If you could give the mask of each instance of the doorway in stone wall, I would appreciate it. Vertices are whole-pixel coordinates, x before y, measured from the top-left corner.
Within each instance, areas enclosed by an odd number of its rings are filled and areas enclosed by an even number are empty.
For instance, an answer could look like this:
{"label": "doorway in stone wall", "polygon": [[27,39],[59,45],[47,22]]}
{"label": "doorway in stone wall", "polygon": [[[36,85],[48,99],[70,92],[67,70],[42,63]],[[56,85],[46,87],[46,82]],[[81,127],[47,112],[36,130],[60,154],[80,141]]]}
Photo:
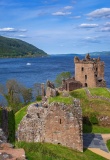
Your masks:
{"label": "doorway in stone wall", "polygon": [[88,85],[89,84],[85,83],[85,87],[88,87]]}

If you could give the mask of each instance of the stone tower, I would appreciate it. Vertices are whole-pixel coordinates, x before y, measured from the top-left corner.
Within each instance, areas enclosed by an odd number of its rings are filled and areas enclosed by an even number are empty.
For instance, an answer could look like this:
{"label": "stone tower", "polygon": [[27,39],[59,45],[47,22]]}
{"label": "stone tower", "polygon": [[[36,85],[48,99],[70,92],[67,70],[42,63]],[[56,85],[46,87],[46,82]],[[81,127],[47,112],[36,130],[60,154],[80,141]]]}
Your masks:
{"label": "stone tower", "polygon": [[100,58],[91,58],[89,54],[87,54],[85,58],[86,59],[81,60],[77,57],[74,58],[75,68],[75,79],[76,81],[80,81],[82,83],[83,87],[106,87],[106,83],[104,79],[104,62],[101,61]]}

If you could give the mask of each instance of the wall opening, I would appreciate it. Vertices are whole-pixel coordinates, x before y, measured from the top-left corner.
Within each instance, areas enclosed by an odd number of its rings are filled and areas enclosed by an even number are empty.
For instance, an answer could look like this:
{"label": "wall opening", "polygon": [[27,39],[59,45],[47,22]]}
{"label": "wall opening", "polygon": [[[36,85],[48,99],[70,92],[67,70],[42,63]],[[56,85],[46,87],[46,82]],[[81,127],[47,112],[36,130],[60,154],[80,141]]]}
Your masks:
{"label": "wall opening", "polygon": [[102,82],[102,79],[99,79],[98,82]]}
{"label": "wall opening", "polygon": [[96,72],[98,70],[96,67]]}
{"label": "wall opening", "polygon": [[60,125],[62,123],[60,118]]}
{"label": "wall opening", "polygon": [[40,114],[38,112],[37,114],[38,118],[40,118]]}
{"label": "wall opening", "polygon": [[85,81],[87,79],[87,75],[85,75]]}
{"label": "wall opening", "polygon": [[82,66],[81,71],[84,71],[84,67],[83,68]]}
{"label": "wall opening", "polygon": [[88,87],[88,85],[89,84],[85,83],[85,87]]}

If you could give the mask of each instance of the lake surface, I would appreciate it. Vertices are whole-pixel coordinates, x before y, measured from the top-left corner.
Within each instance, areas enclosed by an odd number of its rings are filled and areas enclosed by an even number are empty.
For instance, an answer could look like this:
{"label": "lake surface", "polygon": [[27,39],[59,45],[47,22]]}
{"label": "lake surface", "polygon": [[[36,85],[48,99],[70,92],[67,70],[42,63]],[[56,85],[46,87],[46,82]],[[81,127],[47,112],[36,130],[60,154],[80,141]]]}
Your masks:
{"label": "lake surface", "polygon": [[[47,79],[48,80],[54,81],[56,77],[59,73],[68,71],[71,72],[72,75],[74,75],[74,65],[73,61],[74,57],[73,55],[53,55],[53,56],[37,58],[14,58],[4,59],[0,59],[0,83],[5,84],[7,80],[11,79],[15,79],[24,84],[28,87],[32,87],[35,83],[46,83]],[[107,87],[110,88],[110,56],[100,56],[101,60],[105,62],[105,79],[107,83]],[[80,59],[84,58],[84,55],[79,55]]]}

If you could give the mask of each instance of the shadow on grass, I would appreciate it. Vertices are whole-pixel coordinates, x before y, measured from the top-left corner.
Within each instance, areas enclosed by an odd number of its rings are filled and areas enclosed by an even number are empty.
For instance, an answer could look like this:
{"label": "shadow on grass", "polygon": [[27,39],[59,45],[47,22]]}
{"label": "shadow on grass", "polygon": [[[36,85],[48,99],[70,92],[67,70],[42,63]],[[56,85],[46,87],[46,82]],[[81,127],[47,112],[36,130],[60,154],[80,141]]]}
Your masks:
{"label": "shadow on grass", "polygon": [[88,117],[83,117],[83,133],[92,133],[92,125]]}
{"label": "shadow on grass", "polygon": [[[92,125],[88,117],[83,117],[83,148],[84,146],[83,151],[85,152],[89,146],[94,137],[94,134],[89,134],[92,133]],[[91,135],[92,135],[92,136],[91,137]]]}

